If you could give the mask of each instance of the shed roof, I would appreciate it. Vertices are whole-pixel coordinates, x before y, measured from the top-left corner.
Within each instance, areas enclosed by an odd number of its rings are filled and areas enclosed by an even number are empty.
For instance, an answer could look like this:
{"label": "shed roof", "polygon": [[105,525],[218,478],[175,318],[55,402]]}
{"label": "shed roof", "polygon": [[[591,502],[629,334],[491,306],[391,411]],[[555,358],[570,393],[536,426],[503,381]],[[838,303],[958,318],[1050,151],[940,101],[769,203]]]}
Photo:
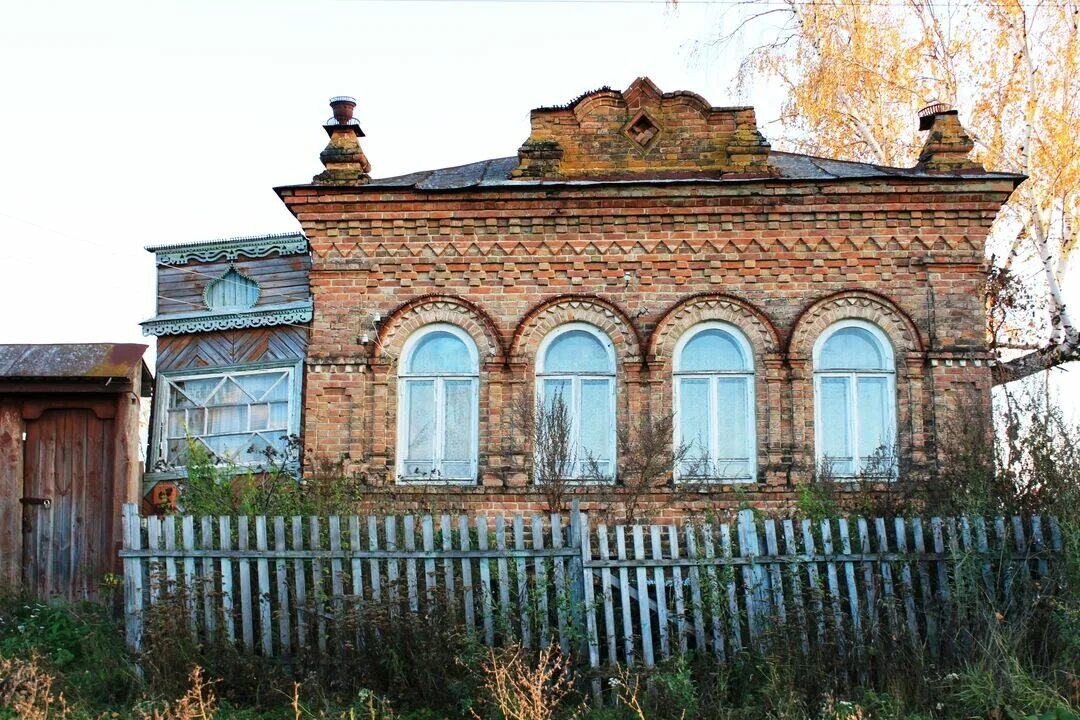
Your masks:
{"label": "shed roof", "polygon": [[150,375],[142,358],[148,346],[143,344],[103,343],[87,343],[83,344],[0,344],[0,380],[51,379],[128,379],[134,382]]}

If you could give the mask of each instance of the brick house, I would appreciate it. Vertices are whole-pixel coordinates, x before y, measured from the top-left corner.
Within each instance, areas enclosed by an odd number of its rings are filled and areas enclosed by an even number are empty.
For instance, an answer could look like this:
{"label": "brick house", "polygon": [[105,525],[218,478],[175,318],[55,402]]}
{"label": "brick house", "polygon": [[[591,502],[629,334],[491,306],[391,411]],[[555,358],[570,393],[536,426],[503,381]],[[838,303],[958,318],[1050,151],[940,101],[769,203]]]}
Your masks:
{"label": "brick house", "polygon": [[385,179],[371,179],[351,98],[334,98],[323,171],[311,183],[276,188],[301,225],[310,248],[310,288],[314,309],[305,353],[302,427],[308,462],[342,462],[345,473],[362,476],[373,505],[384,498],[421,507],[521,510],[543,507],[543,495],[531,479],[532,447],[517,408],[538,398],[545,408],[563,404],[573,456],[564,475],[585,480],[568,488],[587,504],[625,500],[623,443],[647,416],[674,415],[673,444],[687,450],[671,476],[645,498],[671,514],[750,501],[762,507],[790,504],[797,484],[826,462],[834,476],[895,475],[899,465],[934,482],[939,436],[963,398],[988,403],[991,381],[984,327],[985,238],[996,214],[1023,177],[989,172],[967,158],[972,146],[954,111],[932,106],[920,120],[928,139],[914,168],[891,168],[771,151],[750,107],[714,107],[692,92],[663,93],[645,77],[621,92],[605,88],[584,94],[567,105],[533,110],[531,134],[515,156]]}

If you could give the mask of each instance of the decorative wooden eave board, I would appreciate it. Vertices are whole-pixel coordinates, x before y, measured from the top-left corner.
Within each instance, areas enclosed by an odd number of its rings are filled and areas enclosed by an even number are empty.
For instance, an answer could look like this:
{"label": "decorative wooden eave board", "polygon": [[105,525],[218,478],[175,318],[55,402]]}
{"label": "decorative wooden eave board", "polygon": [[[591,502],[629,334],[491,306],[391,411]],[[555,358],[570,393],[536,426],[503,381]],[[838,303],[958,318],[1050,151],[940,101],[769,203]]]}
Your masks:
{"label": "decorative wooden eave board", "polygon": [[247,237],[230,238],[198,242],[147,246],[145,250],[155,253],[157,265],[180,265],[192,262],[211,262],[221,260],[235,260],[241,257],[258,258],[276,254],[284,256],[304,254],[308,252],[307,238],[301,233],[297,232]]}
{"label": "decorative wooden eave board", "polygon": [[310,298],[303,301],[274,305],[267,305],[247,310],[231,312],[218,312],[208,311],[174,314],[156,317],[141,323],[144,335],[158,336],[209,332],[311,322],[313,314],[313,302]]}

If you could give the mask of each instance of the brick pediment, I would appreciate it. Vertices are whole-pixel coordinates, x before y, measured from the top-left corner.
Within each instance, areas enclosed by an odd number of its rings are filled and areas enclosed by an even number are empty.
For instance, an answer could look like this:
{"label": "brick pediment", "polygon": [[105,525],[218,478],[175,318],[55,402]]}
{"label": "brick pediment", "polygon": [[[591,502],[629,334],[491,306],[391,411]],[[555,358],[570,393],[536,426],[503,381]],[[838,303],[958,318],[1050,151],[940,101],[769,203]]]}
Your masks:
{"label": "brick pediment", "polygon": [[769,176],[768,156],[771,147],[758,130],[753,107],[715,107],[693,92],[662,93],[648,77],[635,80],[624,92],[604,88],[585,94],[566,106],[533,109],[531,116],[531,135],[519,151],[519,163],[512,176],[518,179],[545,179],[582,178],[602,179],[636,177],[674,178],[740,176],[750,177]]}

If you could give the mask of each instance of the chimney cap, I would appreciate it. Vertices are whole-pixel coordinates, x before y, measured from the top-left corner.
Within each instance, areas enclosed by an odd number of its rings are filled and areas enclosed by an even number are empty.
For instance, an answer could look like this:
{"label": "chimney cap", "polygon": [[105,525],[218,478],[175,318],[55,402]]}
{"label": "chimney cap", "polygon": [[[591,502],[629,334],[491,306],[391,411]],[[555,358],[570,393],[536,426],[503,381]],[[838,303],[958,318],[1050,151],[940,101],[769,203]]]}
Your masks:
{"label": "chimney cap", "polygon": [[933,119],[936,115],[953,112],[951,106],[945,103],[935,101],[918,111],[919,121],[919,131],[929,130],[933,123]]}
{"label": "chimney cap", "polygon": [[356,98],[349,96],[335,96],[330,98],[329,102],[331,106],[338,103],[349,103],[356,106]]}

